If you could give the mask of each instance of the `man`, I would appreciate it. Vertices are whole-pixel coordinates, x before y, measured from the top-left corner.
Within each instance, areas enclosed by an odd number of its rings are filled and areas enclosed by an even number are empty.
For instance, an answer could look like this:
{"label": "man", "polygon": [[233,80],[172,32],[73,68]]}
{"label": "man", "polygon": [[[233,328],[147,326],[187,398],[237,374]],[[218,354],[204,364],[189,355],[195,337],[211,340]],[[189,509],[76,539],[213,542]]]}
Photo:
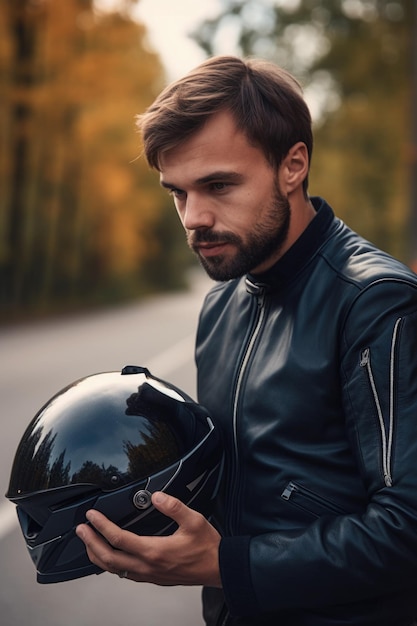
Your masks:
{"label": "man", "polygon": [[[220,283],[209,292],[200,317],[196,352],[199,398],[222,428],[227,457],[226,476],[213,525],[167,494],[153,494],[153,505],[178,523],[179,529],[172,537],[138,537],[122,530],[94,510],[87,515],[91,525],[77,527],[91,560],[102,568],[136,580],[163,584],[204,585],[204,613],[207,624],[334,626],[338,624],[402,626],[413,624],[417,611],[417,276],[405,267],[358,236],[336,218],[326,201],[306,195],[312,145],[310,116],[296,81],[279,67],[260,61],[216,56],[166,89],[139,120],[148,163],[159,171],[161,183],[171,194],[191,246],[209,275]],[[95,527],[109,543],[94,533]]]}

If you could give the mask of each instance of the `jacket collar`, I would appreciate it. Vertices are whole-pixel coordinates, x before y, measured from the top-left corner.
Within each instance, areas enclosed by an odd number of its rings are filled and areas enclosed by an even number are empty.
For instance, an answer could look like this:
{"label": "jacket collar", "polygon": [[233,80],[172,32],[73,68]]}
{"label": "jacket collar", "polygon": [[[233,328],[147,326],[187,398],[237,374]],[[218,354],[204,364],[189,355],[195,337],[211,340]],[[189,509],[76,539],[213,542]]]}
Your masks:
{"label": "jacket collar", "polygon": [[256,275],[248,274],[246,277],[246,282],[249,293],[253,292],[253,287],[260,286],[275,290],[289,283],[317,252],[328,237],[335,218],[333,211],[324,199],[317,197],[310,198],[314,208],[316,211],[316,215],[300,236],[286,253],[270,268],[265,272]]}

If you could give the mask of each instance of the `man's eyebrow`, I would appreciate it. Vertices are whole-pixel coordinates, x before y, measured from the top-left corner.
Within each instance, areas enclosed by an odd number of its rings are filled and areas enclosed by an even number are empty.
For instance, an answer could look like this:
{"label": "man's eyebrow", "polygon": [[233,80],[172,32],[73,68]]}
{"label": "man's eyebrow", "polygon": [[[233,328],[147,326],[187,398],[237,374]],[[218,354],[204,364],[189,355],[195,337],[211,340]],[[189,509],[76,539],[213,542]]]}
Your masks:
{"label": "man's eyebrow", "polygon": [[244,178],[242,174],[236,172],[230,171],[219,170],[211,173],[205,176],[201,177],[196,180],[196,184],[206,184],[212,182],[232,182],[236,183],[241,182]]}
{"label": "man's eyebrow", "polygon": [[176,186],[166,181],[162,180],[160,180],[160,185],[165,188],[168,189],[175,189],[176,187]]}
{"label": "man's eyebrow", "polygon": [[[221,170],[210,173],[195,180],[194,183],[196,185],[202,185],[207,184],[213,182],[224,182],[237,183],[242,182],[244,176],[236,172]],[[179,188],[175,184],[164,180],[160,180],[161,186],[168,189],[174,189]]]}

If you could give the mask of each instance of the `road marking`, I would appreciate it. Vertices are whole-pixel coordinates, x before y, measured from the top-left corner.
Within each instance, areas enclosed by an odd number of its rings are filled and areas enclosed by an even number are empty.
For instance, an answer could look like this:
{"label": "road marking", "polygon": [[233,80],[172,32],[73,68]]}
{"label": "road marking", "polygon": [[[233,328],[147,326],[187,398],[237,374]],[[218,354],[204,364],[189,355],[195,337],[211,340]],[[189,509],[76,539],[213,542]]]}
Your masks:
{"label": "road marking", "polygon": [[[193,354],[195,335],[192,334],[182,339],[162,353],[149,360],[146,364],[147,369],[155,376],[161,378],[169,377],[170,374],[180,367],[186,364],[192,358]],[[0,504],[0,541],[5,538],[8,534],[14,530],[18,523],[15,506],[8,502]]]}

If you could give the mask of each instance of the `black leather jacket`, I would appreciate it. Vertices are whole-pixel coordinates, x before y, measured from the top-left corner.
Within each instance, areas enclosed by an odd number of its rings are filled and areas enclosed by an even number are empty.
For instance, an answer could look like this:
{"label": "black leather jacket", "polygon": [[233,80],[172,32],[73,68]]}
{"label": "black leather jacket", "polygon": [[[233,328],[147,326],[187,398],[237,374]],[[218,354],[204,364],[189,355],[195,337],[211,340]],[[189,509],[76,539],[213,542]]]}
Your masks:
{"label": "black leather jacket", "polygon": [[205,616],[209,624],[334,626],[340,624],[384,626],[410,624],[417,615],[417,275],[349,230],[322,199],[315,198],[316,217],[288,252],[266,274],[218,284],[208,294],[201,315],[197,339],[198,397],[222,428],[227,454],[226,475],[219,501],[218,522],[223,534],[220,550],[220,563],[226,607],[216,590],[206,590]]}

